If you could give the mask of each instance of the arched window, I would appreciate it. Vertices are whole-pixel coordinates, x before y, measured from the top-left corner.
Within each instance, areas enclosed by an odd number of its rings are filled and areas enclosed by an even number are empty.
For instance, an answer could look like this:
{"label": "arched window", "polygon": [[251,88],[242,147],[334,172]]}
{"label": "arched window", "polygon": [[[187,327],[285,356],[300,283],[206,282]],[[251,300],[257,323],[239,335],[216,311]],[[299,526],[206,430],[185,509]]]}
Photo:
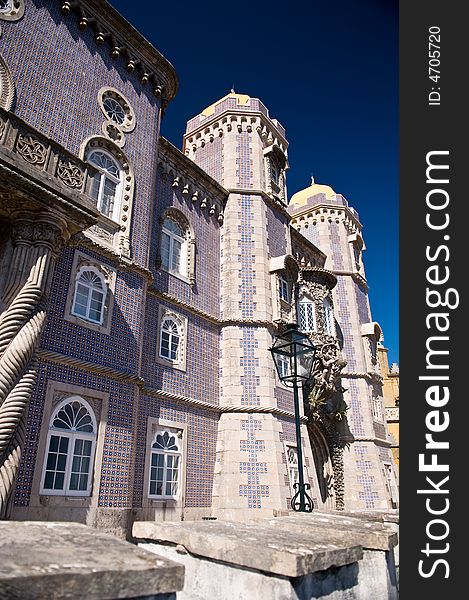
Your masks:
{"label": "arched window", "polygon": [[316,324],[316,310],[315,303],[306,296],[302,296],[299,302],[298,307],[298,317],[301,332],[316,332],[317,327]]}
{"label": "arched window", "polygon": [[163,319],[161,326],[160,341],[160,356],[168,360],[176,362],[179,360],[180,345],[181,339],[181,333],[177,323],[174,319],[167,317]]}
{"label": "arched window", "polygon": [[325,297],[323,301],[324,319],[324,324],[325,332],[331,335],[335,336],[335,327],[334,318],[331,301],[329,297]]}
{"label": "arched window", "polygon": [[151,446],[151,455],[149,485],[149,497],[177,499],[180,490],[181,458],[180,440],[177,433],[165,430],[156,433],[154,440]]}
{"label": "arched window", "polygon": [[101,149],[92,151],[87,158],[88,162],[98,169],[99,173],[93,178],[90,195],[96,200],[98,210],[105,215],[118,221],[121,187],[121,170],[118,164],[110,154]]}
{"label": "arched window", "polygon": [[76,278],[74,299],[73,301],[72,314],[94,323],[103,324],[103,319],[107,287],[103,276],[95,267],[82,267],[79,271]]}
{"label": "arched window", "polygon": [[163,223],[161,237],[161,264],[167,271],[185,276],[187,275],[187,241],[184,229],[180,224],[170,217],[166,217]]}
{"label": "arched window", "polygon": [[74,396],[62,402],[53,413],[50,423],[48,434],[41,489],[42,493],[47,494],[80,496],[89,496],[91,492],[92,478],[97,428],[94,414],[87,402],[78,396]]}

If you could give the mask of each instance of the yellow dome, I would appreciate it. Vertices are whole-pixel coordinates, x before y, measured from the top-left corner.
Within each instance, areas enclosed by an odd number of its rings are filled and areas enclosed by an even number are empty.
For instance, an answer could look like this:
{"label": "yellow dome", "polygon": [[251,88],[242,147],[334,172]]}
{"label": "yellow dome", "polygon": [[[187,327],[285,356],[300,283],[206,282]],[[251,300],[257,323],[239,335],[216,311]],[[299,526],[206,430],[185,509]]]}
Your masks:
{"label": "yellow dome", "polygon": [[209,116],[213,114],[215,109],[215,106],[227,98],[236,98],[238,105],[244,105],[249,104],[250,96],[233,92],[231,92],[214,103],[202,111],[201,114],[205,116]]}
{"label": "yellow dome", "polygon": [[326,198],[330,198],[336,195],[336,192],[329,186],[314,183],[307,188],[306,188],[294,194],[291,198],[289,204],[304,205],[306,204],[309,198],[321,193],[325,194]]}

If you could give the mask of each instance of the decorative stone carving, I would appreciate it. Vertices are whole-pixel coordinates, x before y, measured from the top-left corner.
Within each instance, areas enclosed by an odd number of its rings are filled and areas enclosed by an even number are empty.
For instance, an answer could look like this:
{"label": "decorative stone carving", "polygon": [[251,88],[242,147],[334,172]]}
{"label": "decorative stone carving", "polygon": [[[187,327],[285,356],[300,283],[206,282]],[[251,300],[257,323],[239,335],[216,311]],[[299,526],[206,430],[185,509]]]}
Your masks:
{"label": "decorative stone carving", "polygon": [[42,166],[45,164],[47,156],[47,149],[44,145],[31,135],[24,134],[20,133],[16,143],[16,150],[25,161],[36,166]]}
{"label": "decorative stone carving", "polygon": [[4,290],[4,300],[8,307],[0,317],[0,518],[5,518],[9,499],[13,490],[19,468],[25,436],[25,421],[27,408],[36,378],[37,364],[36,354],[40,336],[45,325],[47,300],[46,296],[55,263],[55,252],[67,237],[65,222],[46,214],[28,213],[24,212],[17,215],[14,223],[12,240],[14,248],[11,263],[12,267]]}
{"label": "decorative stone carving", "polygon": [[7,21],[16,21],[22,18],[25,10],[25,4],[24,0],[4,0],[0,5],[0,19]]}
{"label": "decorative stone carving", "polygon": [[86,230],[90,232],[90,233],[103,240],[112,245],[114,236],[109,232],[103,229],[97,225],[94,225]]}
{"label": "decorative stone carving", "polygon": [[83,187],[84,179],[84,172],[78,166],[74,164],[70,161],[66,161],[61,159],[58,164],[57,173],[58,178],[62,180],[64,184],[71,188],[80,189],[80,191]]}

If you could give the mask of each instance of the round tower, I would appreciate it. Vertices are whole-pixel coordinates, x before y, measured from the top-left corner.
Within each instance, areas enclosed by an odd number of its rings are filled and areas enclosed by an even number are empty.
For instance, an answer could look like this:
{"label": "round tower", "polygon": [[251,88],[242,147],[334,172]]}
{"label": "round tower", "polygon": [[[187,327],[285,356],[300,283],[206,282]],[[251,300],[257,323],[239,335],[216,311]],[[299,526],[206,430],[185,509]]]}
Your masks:
{"label": "round tower", "polygon": [[[296,262],[292,259],[286,196],[285,174],[288,167],[287,146],[284,129],[277,120],[270,118],[267,108],[258,99],[232,92],[188,121],[183,152],[226,188],[229,194],[225,210],[221,244],[220,296],[222,323],[220,329],[220,403],[222,412],[219,425],[213,501],[214,514],[234,519],[270,516],[277,511],[287,509],[290,492],[287,442],[294,443],[293,394],[278,381],[270,351],[275,333],[274,320],[278,319],[280,304],[283,316],[290,317],[293,310],[293,289],[298,273]],[[316,487],[311,448],[305,443],[306,480]],[[303,440],[308,441],[307,429],[303,424]]]}
{"label": "round tower", "polygon": [[368,288],[362,256],[365,246],[358,214],[341,194],[337,194],[330,186],[317,184],[312,180],[311,186],[292,195],[288,208],[294,228],[318,247],[326,256],[325,268],[331,271],[337,278],[337,284],[333,291],[334,310],[341,350],[347,364],[341,375],[342,384],[345,389],[344,399],[349,408],[347,416],[353,442],[344,454],[345,509],[389,508],[397,506],[390,442],[387,432],[383,403],[382,379],[380,375],[377,348],[381,335],[380,325],[372,320],[368,295]]}

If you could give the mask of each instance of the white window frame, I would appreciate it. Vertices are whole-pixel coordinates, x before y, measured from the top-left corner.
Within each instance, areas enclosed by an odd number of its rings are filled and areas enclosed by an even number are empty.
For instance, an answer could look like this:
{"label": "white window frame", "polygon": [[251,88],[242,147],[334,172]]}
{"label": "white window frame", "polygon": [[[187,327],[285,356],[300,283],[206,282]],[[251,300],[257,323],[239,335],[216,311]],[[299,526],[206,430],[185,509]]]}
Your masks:
{"label": "white window frame", "polygon": [[[87,497],[91,496],[94,473],[94,467],[96,450],[97,432],[97,423],[95,414],[88,402],[79,396],[70,396],[57,405],[52,414],[49,423],[49,427],[45,447],[39,494],[44,495],[82,497]],[[53,436],[61,438],[66,438],[69,440],[67,450],[63,487],[62,489],[53,489],[45,487],[45,479],[47,470],[47,465],[50,452],[50,443]],[[93,428],[93,432],[81,432],[75,428],[67,429],[58,428],[53,426],[54,421],[60,411],[67,405],[78,401],[87,411],[91,418]],[[91,449],[89,457],[89,464],[87,484],[86,490],[70,490],[70,483],[76,440],[91,441]]]}
{"label": "white window frame", "polygon": [[[75,278],[75,284],[72,303],[71,314],[79,318],[94,324],[101,325],[103,324],[108,288],[105,278],[102,274],[96,267],[90,265],[88,266],[84,266],[80,268]],[[81,285],[89,290],[89,294],[87,300],[87,306],[86,315],[82,315],[75,310],[78,291],[78,285]],[[93,289],[94,290],[102,295],[102,301],[100,318],[98,321],[89,315]],[[102,286],[102,290],[92,287],[80,281],[81,276],[88,271],[93,273],[100,279]]]}
{"label": "white window frame", "polygon": [[323,300],[324,324],[325,332],[332,336],[336,336],[335,327],[334,314],[333,312],[332,303],[329,297],[327,295]]}
{"label": "white window frame", "polygon": [[[155,500],[172,500],[176,501],[180,498],[183,484],[183,471],[182,464],[183,460],[182,431],[168,427],[164,427],[156,432],[151,438],[150,447],[150,453],[148,469],[148,498]],[[162,491],[165,492],[168,481],[167,477],[169,470],[168,466],[169,458],[177,459],[177,488],[175,493],[171,494],[162,493],[162,494],[151,493],[152,483],[157,480],[152,478],[152,471],[158,467],[153,465],[153,456],[163,456],[163,470]],[[173,437],[178,450],[172,450],[163,448],[159,449],[152,448],[156,444],[158,435],[164,437],[165,434],[168,434],[170,441]]]}
{"label": "white window frame", "polygon": [[[97,197],[93,195],[91,196],[96,200],[98,210],[104,215],[115,221],[119,221],[120,210],[122,191],[122,184],[123,178],[122,167],[114,156],[103,148],[99,147],[100,148],[93,148],[88,152],[86,160],[100,173],[99,180],[99,185]],[[109,179],[112,183],[116,184],[112,208],[106,212],[103,209],[104,187],[106,179]],[[119,173],[118,177],[108,171],[104,168],[96,164],[92,159],[93,155],[98,153],[102,154],[107,158],[115,165]]]}
{"label": "white window frame", "polygon": [[[306,296],[302,296],[298,303],[298,322],[300,326],[300,330],[305,333],[308,332],[317,332],[317,325],[316,304],[314,301]],[[308,328],[304,329],[303,330],[301,320],[302,306],[312,305],[312,319],[313,323],[310,323],[310,320],[307,309],[305,307],[305,318],[306,324]],[[309,327],[313,324],[313,328]]]}
{"label": "white window frame", "polygon": [[[187,278],[188,247],[187,234],[185,228],[178,220],[166,215],[164,219],[161,230],[160,252],[162,268],[172,274]],[[164,264],[163,259],[163,237],[165,235],[169,238],[168,258],[168,264]],[[180,243],[180,253],[179,268],[173,268],[173,264],[175,251],[175,242]],[[179,235],[164,226],[168,220],[176,224],[178,228],[182,231],[182,235]]]}
{"label": "white window frame", "polygon": [[372,394],[372,412],[374,420],[381,422],[381,423],[384,422],[383,407],[382,399],[381,397],[374,394]]}
{"label": "white window frame", "polygon": [[290,285],[288,281],[283,277],[279,275],[279,295],[280,299],[284,302],[289,303],[291,302],[291,298]]}
{"label": "white window frame", "polygon": [[[297,490],[295,490],[294,485],[295,483],[299,483],[298,451],[296,444],[288,442],[284,442],[286,462],[289,482],[290,488],[291,497],[293,497]],[[290,452],[293,452],[296,457],[296,463],[290,461]]]}
{"label": "white window frame", "polygon": [[[161,321],[160,329],[159,346],[159,357],[165,360],[176,363],[180,362],[180,358],[182,338],[182,334],[180,325],[174,317],[170,316],[165,316]],[[172,333],[168,333],[169,336],[168,347],[170,354],[172,345],[173,337],[177,337],[177,345],[176,356],[173,358],[166,356],[162,353],[163,339],[163,335],[165,332],[164,325],[168,322],[172,322],[175,326],[177,331],[177,335]]]}

